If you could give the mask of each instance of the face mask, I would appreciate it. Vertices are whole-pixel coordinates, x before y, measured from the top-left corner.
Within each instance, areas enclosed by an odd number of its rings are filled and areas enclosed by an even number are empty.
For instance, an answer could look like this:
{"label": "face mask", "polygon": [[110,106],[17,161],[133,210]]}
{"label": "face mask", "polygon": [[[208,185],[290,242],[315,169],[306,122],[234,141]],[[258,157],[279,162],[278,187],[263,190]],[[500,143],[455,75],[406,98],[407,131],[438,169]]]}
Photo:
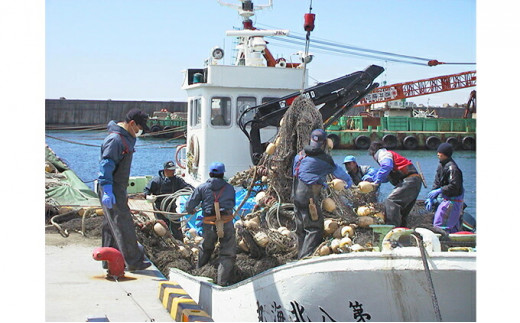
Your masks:
{"label": "face mask", "polygon": [[143,131],[143,130],[138,127],[137,126],[138,130],[139,131],[135,132],[135,136],[138,137],[142,135]]}

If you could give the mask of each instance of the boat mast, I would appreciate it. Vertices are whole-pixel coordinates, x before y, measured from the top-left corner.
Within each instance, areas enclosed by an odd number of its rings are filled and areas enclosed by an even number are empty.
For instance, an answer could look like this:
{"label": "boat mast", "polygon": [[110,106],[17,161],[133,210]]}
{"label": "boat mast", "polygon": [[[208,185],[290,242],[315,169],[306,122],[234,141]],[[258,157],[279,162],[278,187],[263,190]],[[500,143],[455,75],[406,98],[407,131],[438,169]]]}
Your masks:
{"label": "boat mast", "polygon": [[[239,0],[243,4],[237,5],[228,3],[218,0],[221,5],[227,6],[236,9],[242,18],[243,29],[225,32],[227,36],[236,36],[238,39],[237,51],[238,50],[237,56],[234,65],[243,66],[259,66],[263,67],[268,66],[273,66],[276,64],[274,63],[269,64],[266,53],[268,53],[267,44],[263,37],[268,36],[287,36],[290,32],[287,30],[259,30],[254,27],[251,18],[255,13],[256,10],[260,10],[272,7],[272,0],[269,0],[268,4],[262,5],[253,5],[252,0]],[[285,67],[286,65],[281,66]]]}

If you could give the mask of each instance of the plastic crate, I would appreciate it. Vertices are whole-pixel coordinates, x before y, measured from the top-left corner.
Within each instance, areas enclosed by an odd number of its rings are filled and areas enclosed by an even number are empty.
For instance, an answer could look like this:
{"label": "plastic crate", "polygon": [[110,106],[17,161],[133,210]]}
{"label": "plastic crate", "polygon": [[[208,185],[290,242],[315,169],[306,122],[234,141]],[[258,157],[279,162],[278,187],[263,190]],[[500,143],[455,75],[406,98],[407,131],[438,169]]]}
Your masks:
{"label": "plastic crate", "polygon": [[127,189],[127,193],[129,194],[133,194],[142,193],[147,184],[153,177],[154,176],[137,176],[133,177],[130,177]]}

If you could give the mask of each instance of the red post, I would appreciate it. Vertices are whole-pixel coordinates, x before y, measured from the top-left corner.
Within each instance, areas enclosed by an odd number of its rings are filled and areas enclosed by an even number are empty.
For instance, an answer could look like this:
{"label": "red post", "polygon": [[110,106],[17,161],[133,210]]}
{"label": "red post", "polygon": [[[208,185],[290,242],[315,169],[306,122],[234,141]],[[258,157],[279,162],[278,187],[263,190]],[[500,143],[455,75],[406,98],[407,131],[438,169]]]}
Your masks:
{"label": "red post", "polygon": [[124,276],[124,272],[125,264],[123,256],[120,251],[114,248],[110,247],[99,247],[94,250],[92,255],[94,260],[103,261],[107,261],[108,267],[108,274],[113,276],[120,277]]}

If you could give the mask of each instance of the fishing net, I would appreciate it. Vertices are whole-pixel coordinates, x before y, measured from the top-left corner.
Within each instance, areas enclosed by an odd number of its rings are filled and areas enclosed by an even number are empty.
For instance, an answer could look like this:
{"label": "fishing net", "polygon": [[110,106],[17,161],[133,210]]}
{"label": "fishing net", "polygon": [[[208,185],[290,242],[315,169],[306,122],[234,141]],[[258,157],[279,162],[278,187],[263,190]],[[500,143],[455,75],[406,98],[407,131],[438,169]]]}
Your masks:
{"label": "fishing net", "polygon": [[294,157],[304,146],[309,144],[309,140],[312,130],[317,129],[323,129],[323,124],[322,117],[318,110],[310,99],[303,96],[298,96],[293,102],[284,115],[283,120],[278,133],[278,142],[275,152],[271,155],[266,155],[264,164],[269,171],[269,187],[266,195],[278,197],[279,203],[291,202],[291,191],[293,178],[292,173],[292,169]]}

